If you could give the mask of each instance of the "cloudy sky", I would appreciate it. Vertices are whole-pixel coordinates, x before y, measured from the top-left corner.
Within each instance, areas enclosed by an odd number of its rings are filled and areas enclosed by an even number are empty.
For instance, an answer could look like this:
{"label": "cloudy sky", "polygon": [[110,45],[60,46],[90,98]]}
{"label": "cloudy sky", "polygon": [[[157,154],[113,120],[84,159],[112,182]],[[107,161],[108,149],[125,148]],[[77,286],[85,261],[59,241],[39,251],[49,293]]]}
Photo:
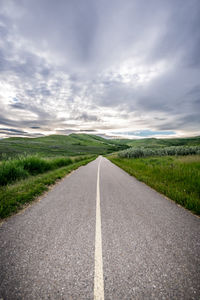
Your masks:
{"label": "cloudy sky", "polygon": [[113,136],[142,137],[191,136],[200,135],[200,0],[68,0],[0,0],[0,136],[34,136],[54,134],[68,134],[72,132],[88,132]]}

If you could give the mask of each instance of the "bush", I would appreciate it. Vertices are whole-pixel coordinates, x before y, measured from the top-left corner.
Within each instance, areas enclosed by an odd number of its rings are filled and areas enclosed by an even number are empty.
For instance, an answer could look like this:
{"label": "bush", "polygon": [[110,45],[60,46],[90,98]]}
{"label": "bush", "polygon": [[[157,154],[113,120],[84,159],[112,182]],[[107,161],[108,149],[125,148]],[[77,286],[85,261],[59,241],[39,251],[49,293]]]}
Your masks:
{"label": "bush", "polygon": [[151,148],[135,148],[135,147],[122,151],[118,153],[118,157],[123,158],[138,158],[142,157],[159,156],[166,156],[171,155],[169,156],[178,155],[188,155],[199,154],[200,150],[200,147],[198,146],[173,146],[169,147],[155,149]]}

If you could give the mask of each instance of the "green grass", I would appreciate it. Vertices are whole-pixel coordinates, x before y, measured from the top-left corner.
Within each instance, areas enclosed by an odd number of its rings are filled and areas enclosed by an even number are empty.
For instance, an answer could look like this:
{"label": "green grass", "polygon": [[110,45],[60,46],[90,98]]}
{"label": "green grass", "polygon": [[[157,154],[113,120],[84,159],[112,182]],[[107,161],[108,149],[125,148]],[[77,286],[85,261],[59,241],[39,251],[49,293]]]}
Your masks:
{"label": "green grass", "polygon": [[63,135],[54,135],[46,136],[38,138],[28,138],[16,137],[1,139],[0,142],[0,160],[4,160],[10,157],[14,158],[18,156],[18,155],[27,154],[31,155],[38,154],[45,157],[66,156],[72,156],[94,154],[105,154],[110,153],[128,148],[128,146],[120,143],[115,143],[114,141],[102,138],[98,136],[86,134],[71,134],[67,136]]}
{"label": "green grass", "polygon": [[114,163],[123,169],[131,175],[135,176],[139,180],[144,182],[161,193],[165,195],[175,201],[179,204],[199,215],[200,215],[200,155],[195,155],[191,156],[169,157],[171,156],[163,157],[137,158],[138,159],[128,158],[120,158],[116,156],[109,156],[108,158]]}
{"label": "green grass", "polygon": [[16,157],[23,154],[30,155],[38,154],[45,157],[66,156],[72,156],[94,154],[100,155],[98,154],[104,155],[129,148],[130,147],[158,148],[174,146],[200,146],[200,137],[185,138],[163,139],[150,138],[134,140],[126,139],[105,139],[101,137],[95,135],[87,134],[71,134],[67,136],[65,135],[53,135],[36,138],[28,138],[16,137],[1,139],[0,142],[0,160],[4,160],[10,157]]}
{"label": "green grass", "polygon": [[24,205],[30,202],[43,193],[43,192],[48,190],[48,186],[53,184],[59,179],[63,178],[67,174],[76,169],[82,165],[84,165],[88,163],[96,158],[96,156],[91,156],[84,159],[80,160],[80,158],[74,159],[73,163],[67,166],[63,167],[50,171],[46,172],[46,173],[33,176],[29,176],[28,178],[9,185],[0,187],[0,218],[2,219],[9,216],[24,207]]}

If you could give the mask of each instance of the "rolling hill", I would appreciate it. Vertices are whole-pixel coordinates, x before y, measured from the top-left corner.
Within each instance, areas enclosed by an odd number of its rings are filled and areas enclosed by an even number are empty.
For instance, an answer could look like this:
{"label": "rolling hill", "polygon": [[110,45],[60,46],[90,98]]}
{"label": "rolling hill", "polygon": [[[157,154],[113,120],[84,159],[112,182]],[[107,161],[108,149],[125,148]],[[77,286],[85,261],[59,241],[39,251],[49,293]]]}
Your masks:
{"label": "rolling hill", "polygon": [[99,136],[87,134],[72,134],[68,135],[51,135],[42,137],[34,138],[13,137],[0,140],[0,160],[9,157],[15,157],[16,155],[27,154],[34,154],[38,153],[43,156],[49,157],[58,156],[73,156],[91,154],[102,154],[102,155],[126,149],[130,147],[158,148],[162,147],[177,146],[191,146],[200,145],[200,137],[184,138],[178,138],[162,139],[150,138],[133,140],[129,139],[105,139]]}
{"label": "rolling hill", "polygon": [[106,154],[128,148],[128,145],[124,145],[119,142],[116,143],[115,141],[102,138],[98,136],[86,134],[71,134],[67,136],[65,135],[53,135],[36,138],[31,138],[15,137],[7,138],[0,140],[0,158],[13,157],[20,154],[34,154],[38,153],[43,156],[61,156],[65,155],[72,156],[90,154]]}

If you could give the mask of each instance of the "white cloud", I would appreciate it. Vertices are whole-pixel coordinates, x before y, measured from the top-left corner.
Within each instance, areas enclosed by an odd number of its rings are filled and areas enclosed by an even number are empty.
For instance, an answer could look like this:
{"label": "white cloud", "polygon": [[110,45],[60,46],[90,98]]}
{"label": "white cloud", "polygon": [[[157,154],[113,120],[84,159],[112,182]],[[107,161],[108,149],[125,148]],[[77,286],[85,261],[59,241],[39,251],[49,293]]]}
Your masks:
{"label": "white cloud", "polygon": [[67,132],[82,130],[96,130],[100,133],[112,134],[116,130],[123,132],[128,131],[146,130],[159,131],[175,131],[178,135],[199,134],[199,119],[200,87],[198,78],[200,77],[200,62],[199,58],[200,48],[200,35],[198,29],[200,25],[200,6],[198,0],[186,1],[160,1],[154,0],[148,3],[143,0],[125,2],[121,0],[109,1],[97,1],[87,0],[83,3],[77,0],[72,2],[62,0],[57,3],[52,0],[17,1],[5,0],[0,3],[0,31],[2,37],[0,41],[0,100],[2,108],[0,115],[0,123],[14,130],[24,131],[28,134],[39,133],[51,133],[63,130]]}

